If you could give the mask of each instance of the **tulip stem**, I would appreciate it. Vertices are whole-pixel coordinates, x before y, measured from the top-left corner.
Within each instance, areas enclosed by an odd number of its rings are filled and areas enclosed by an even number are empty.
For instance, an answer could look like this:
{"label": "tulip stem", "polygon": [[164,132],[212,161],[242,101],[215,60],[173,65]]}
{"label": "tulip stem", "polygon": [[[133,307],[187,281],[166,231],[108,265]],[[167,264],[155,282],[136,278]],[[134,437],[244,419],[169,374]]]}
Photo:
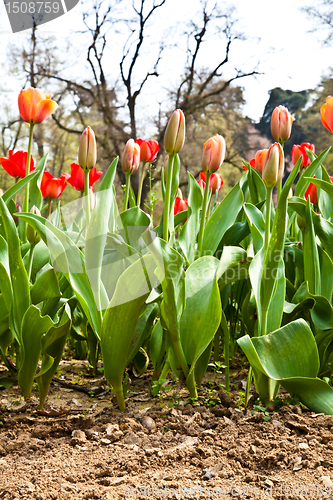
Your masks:
{"label": "tulip stem", "polygon": [[141,201],[142,192],[143,184],[145,176],[145,162],[143,162],[142,167],[140,174],[139,185],[138,189],[137,202],[137,206],[140,207]]}
{"label": "tulip stem", "polygon": [[198,240],[198,257],[201,257],[202,253],[203,237],[205,225],[206,221],[207,207],[209,203],[210,181],[210,177],[211,175],[209,171],[207,171],[206,178],[206,182],[205,186],[203,202],[202,206],[201,217],[199,233]]}
{"label": "tulip stem", "polygon": [[270,236],[270,227],[271,209],[272,195],[273,187],[266,187],[266,210],[265,231],[265,254],[266,254],[268,247]]}
{"label": "tulip stem", "polygon": [[278,203],[281,194],[282,188],[282,180],[280,180],[277,185],[277,201]]}
{"label": "tulip stem", "polygon": [[[33,132],[34,124],[30,124],[29,139],[27,156],[26,169],[26,176],[28,176],[30,172],[31,154],[32,144]],[[29,210],[29,183],[27,183],[25,187],[25,196],[23,204],[23,212],[28,212]],[[23,242],[26,243],[27,241],[27,222],[23,222]]]}
{"label": "tulip stem", "polygon": [[30,247],[28,260],[27,273],[29,281],[30,281],[31,277],[32,266],[33,262],[33,257],[35,246],[36,245],[31,245]]}
{"label": "tulip stem", "polygon": [[49,218],[51,214],[52,202],[52,198],[49,198],[48,205],[48,218]]}
{"label": "tulip stem", "polygon": [[177,341],[173,341],[173,343],[177,356],[179,362],[181,366],[183,372],[186,378],[188,377],[189,371],[187,363],[183,349],[181,343],[179,339],[175,340]]}
{"label": "tulip stem", "polygon": [[123,207],[123,212],[127,210],[128,201],[129,197],[130,185],[130,175],[132,174],[126,174],[126,184],[124,200]]}
{"label": "tulip stem", "polygon": [[169,234],[169,225],[170,209],[171,199],[172,181],[173,173],[174,155],[169,155],[166,175],[167,173],[166,187],[164,204],[163,219],[163,238],[167,243]]}
{"label": "tulip stem", "polygon": [[89,186],[89,169],[85,169],[84,171],[85,181],[84,187],[85,201],[86,222],[86,228],[87,230],[90,220],[90,205]]}
{"label": "tulip stem", "polygon": [[195,371],[193,368],[186,380],[186,384],[188,389],[190,393],[190,397],[196,399],[198,398],[197,389],[195,379]]}

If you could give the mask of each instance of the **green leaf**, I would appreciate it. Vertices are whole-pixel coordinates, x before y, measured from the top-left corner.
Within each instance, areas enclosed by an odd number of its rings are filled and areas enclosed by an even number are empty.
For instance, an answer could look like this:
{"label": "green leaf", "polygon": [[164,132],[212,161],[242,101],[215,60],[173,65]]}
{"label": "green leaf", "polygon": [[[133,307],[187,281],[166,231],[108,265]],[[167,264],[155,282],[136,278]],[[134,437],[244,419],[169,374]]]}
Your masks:
{"label": "green leaf", "polygon": [[213,255],[215,252],[224,234],[234,222],[242,206],[243,200],[243,195],[238,182],[225,197],[210,217],[205,227],[203,241],[203,255]]}
{"label": "green leaf", "polygon": [[304,279],[308,282],[310,294],[320,295],[320,289],[321,285],[320,276],[320,269],[319,258],[316,241],[312,217],[312,213],[310,207],[310,198],[307,199],[306,209],[305,228],[303,238],[303,247],[304,269]]}
{"label": "green leaf", "polygon": [[297,396],[303,404],[317,413],[333,414],[333,390],[329,385],[316,377],[319,369],[319,357],[317,347],[312,333],[308,325],[304,320],[300,319],[291,323],[276,331],[263,337],[251,338],[247,335],[237,341],[245,353],[253,367],[270,378],[277,381],[290,393]]}
{"label": "green leaf", "polygon": [[45,168],[48,157],[47,153],[38,163],[36,169],[40,174],[35,176],[30,183],[29,188],[29,211],[35,205],[40,211],[42,207],[43,198],[42,194],[40,190],[40,186],[42,178]]}
{"label": "green leaf", "polygon": [[91,288],[94,294],[97,309],[101,310],[101,278],[104,249],[107,235],[111,210],[113,202],[113,185],[118,159],[117,157],[110,166],[104,177],[96,196],[96,206],[92,212],[90,222],[87,229],[85,244],[85,265]]}
{"label": "green leaf", "polygon": [[122,392],[122,379],[131,351],[136,329],[141,313],[141,311],[150,292],[150,285],[148,277],[153,276],[156,266],[153,259],[150,255],[144,257],[136,262],[125,271],[121,276],[118,281],[115,292],[107,309],[104,315],[101,331],[101,344],[104,363],[104,370],[106,379],[113,387],[117,395]]}
{"label": "green leaf", "polygon": [[127,364],[129,364],[133,359],[138,352],[140,348],[144,343],[149,333],[153,326],[156,317],[159,311],[159,308],[157,304],[150,304],[144,312],[140,317],[137,323],[135,331],[132,339],[132,343],[130,352]]}
{"label": "green leaf", "polygon": [[2,200],[7,204],[26,184],[30,182],[36,177],[40,174],[40,169],[39,171],[37,167],[34,171],[27,176],[21,179],[9,189],[2,195]]}
{"label": "green leaf", "polygon": [[21,331],[21,361],[18,376],[18,382],[23,395],[25,399],[29,399],[41,351],[41,338],[54,324],[49,316],[41,316],[40,311],[36,306],[31,305],[24,314]]}
{"label": "green leaf", "polygon": [[45,300],[61,296],[61,294],[58,281],[57,276],[53,268],[51,268],[42,273],[31,288],[30,292],[32,304],[37,304]]}
{"label": "green leaf", "polygon": [[262,212],[258,208],[251,204],[247,203],[244,206],[244,211],[246,215],[250,229],[252,237],[254,250],[256,254],[262,247],[264,242],[265,232],[265,223]]}
{"label": "green leaf", "polygon": [[20,250],[20,242],[16,227],[12,217],[9,212],[4,202],[3,198],[0,197],[0,212],[5,231],[8,248],[9,265],[10,271],[13,294],[12,296],[13,300],[12,311],[13,324],[18,342],[23,317],[30,304],[30,297],[29,282],[26,270],[23,263]]}
{"label": "green leaf", "polygon": [[66,233],[53,226],[48,220],[38,216],[26,213],[28,214],[20,214],[21,218],[29,223],[40,235],[50,252],[53,267],[64,274],[75,292],[83,311],[85,314],[97,337],[99,339],[101,319],[97,309],[93,293],[85,269],[83,256],[81,252],[67,235]]}
{"label": "green leaf", "polygon": [[218,328],[221,321],[221,306],[220,295],[217,280],[217,273],[219,262],[215,257],[206,256],[198,259],[187,269],[185,280],[185,292],[186,298],[184,311],[180,322],[181,342],[187,362],[191,365],[190,374],[194,369],[197,361],[211,343]]}
{"label": "green leaf", "polygon": [[158,269],[157,275],[161,282],[161,286],[163,291],[163,300],[161,304],[161,318],[163,327],[168,330],[173,341],[178,341],[180,337],[180,319],[182,315],[185,303],[185,274],[183,269],[184,261],[181,255],[163,240],[157,237],[150,246],[154,258]]}
{"label": "green leaf", "polygon": [[155,371],[157,371],[161,364],[163,360],[166,348],[165,345],[165,339],[163,329],[159,319],[154,326],[150,341],[150,355]]}
{"label": "green leaf", "polygon": [[14,385],[15,381],[12,379],[8,377],[1,377],[0,380],[0,387],[5,387],[3,388],[8,389]]}
{"label": "green leaf", "polygon": [[323,162],[330,150],[330,148],[328,148],[320,154],[306,169],[303,174],[299,179],[296,186],[294,195],[298,197],[304,197],[305,192],[308,186],[309,181],[313,183],[313,179],[312,177],[316,172],[318,168]]}
{"label": "green leaf", "polygon": [[41,349],[43,354],[41,368],[40,372],[36,376],[39,390],[40,402],[40,408],[43,407],[49,388],[52,379],[59,365],[65,345],[68,333],[71,325],[71,322],[68,313],[64,310],[58,323],[50,328],[44,336],[42,336],[41,343]]}
{"label": "green leaf", "polygon": [[226,246],[223,251],[219,264],[217,272],[217,276],[221,289],[230,284],[240,280],[245,279],[249,276],[249,264],[251,259],[247,257],[247,252],[240,247]]}
{"label": "green leaf", "polygon": [[201,188],[193,176],[188,171],[188,184],[189,188],[188,199],[188,204],[192,211],[190,216],[180,234],[179,239],[179,244],[187,259],[191,264],[195,259],[195,245],[200,226],[200,211],[203,199]]}

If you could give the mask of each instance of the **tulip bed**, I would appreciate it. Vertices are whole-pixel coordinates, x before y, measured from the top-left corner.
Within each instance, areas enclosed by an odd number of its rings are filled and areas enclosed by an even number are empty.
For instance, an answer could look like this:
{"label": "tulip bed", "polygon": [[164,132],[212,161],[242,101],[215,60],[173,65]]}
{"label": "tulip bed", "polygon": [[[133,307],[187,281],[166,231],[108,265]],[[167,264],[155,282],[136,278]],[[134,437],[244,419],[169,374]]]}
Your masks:
{"label": "tulip bed", "polygon": [[[116,204],[114,181],[118,160],[114,158],[96,194],[91,186],[103,174],[96,169],[97,158],[95,136],[89,126],[82,134],[77,164],[72,164],[70,173],[55,179],[47,170],[47,155],[34,167],[31,152],[34,127],[46,119],[57,109],[57,105],[38,89],[29,88],[19,94],[19,113],[30,128],[28,151],[12,153],[0,163],[18,181],[0,197],[0,355],[12,377],[0,379],[0,384],[7,387],[16,379],[25,399],[30,397],[34,381],[38,384],[41,409],[68,341],[75,345],[77,352],[86,356],[94,369],[102,359],[105,376],[117,398],[119,409],[125,409],[123,385],[125,371],[130,364],[139,376],[153,365],[152,390],[156,396],[171,372],[178,378],[184,377],[190,397],[195,399],[211,359],[225,364],[225,391],[229,393],[229,365],[238,345],[250,361],[245,398],[246,405],[253,378],[262,405],[266,405],[276,397],[281,386],[312,410],[333,415],[332,365],[333,361],[333,183],[323,164],[329,149],[316,156],[310,143],[294,146],[292,153],[293,169],[282,187],[285,164],[283,145],[290,135],[293,120],[287,109],[280,106],[273,111],[271,127],[275,143],[267,150],[258,151],[256,158],[245,164],[243,177],[218,204],[217,196],[223,182],[218,171],[223,163],[227,146],[220,134],[211,138],[204,144],[199,183],[188,171],[188,198],[183,200],[179,192],[180,152],[185,142],[185,117],[181,110],[174,111],[166,128],[164,145],[167,155],[162,174],[163,213],[160,220],[153,220],[151,209],[148,214],[139,207],[146,168],[150,168],[158,152],[157,141],[128,140],[121,161],[126,180],[122,211]],[[52,210],[51,202],[60,196],[68,182],[83,195],[77,202]],[[333,133],[332,97],[321,109],[322,123]],[[141,173],[137,198],[131,187],[131,176],[139,168]],[[25,193],[22,212],[17,212],[16,196],[23,188]],[[273,205],[272,192],[277,186],[277,205]]]}

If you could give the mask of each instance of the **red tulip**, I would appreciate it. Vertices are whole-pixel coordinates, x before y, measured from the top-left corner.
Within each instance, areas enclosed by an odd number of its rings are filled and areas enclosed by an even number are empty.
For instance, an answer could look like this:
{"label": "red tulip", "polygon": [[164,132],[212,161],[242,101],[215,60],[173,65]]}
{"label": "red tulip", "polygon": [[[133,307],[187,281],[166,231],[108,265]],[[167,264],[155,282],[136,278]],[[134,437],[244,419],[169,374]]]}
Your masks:
{"label": "red tulip", "polygon": [[203,147],[203,153],[202,157],[201,166],[202,170],[211,172],[211,174],[216,172],[219,169],[225,158],[226,146],[224,138],[220,135],[216,134],[215,136],[207,140]]}
{"label": "red tulip", "polygon": [[[309,196],[310,198],[311,203],[316,204],[318,204],[317,187],[317,186],[311,183],[310,183],[305,193],[305,196],[306,200]],[[333,183],[333,176],[329,176],[332,183]],[[315,178],[316,178],[316,176],[312,177]]]}
{"label": "red tulip", "polygon": [[159,149],[159,145],[157,141],[153,140],[145,141],[147,140],[137,139],[136,142],[140,147],[140,160],[143,162],[153,162],[156,158]]}
{"label": "red tulip", "polygon": [[[255,158],[254,158],[250,160],[249,163],[254,169],[255,167]],[[242,168],[247,171],[248,171],[248,169],[245,164],[244,166],[243,164]]]}
{"label": "red tulip", "polygon": [[332,133],[333,133],[333,98],[332,96],[328,96],[325,104],[323,104],[320,110],[321,116],[321,120],[324,126]]}
{"label": "red tulip", "polygon": [[174,215],[175,215],[179,213],[188,209],[188,200],[187,198],[183,200],[179,197],[177,196],[175,200],[174,209]]}
{"label": "red tulip", "polygon": [[278,142],[282,144],[288,140],[291,134],[292,124],[294,119],[293,118],[286,107],[280,105],[274,109],[271,118],[271,132],[274,139]]}
{"label": "red tulip", "polygon": [[[28,153],[23,151],[17,151],[14,155],[12,149],[9,152],[9,158],[3,157],[0,158],[0,162],[3,167],[9,175],[16,178],[20,177],[24,178],[26,174],[26,166]],[[34,161],[31,155],[30,166],[30,172],[34,171]]]}
{"label": "red tulip", "polygon": [[51,199],[57,198],[61,195],[65,188],[67,184],[67,176],[70,174],[63,174],[58,178],[54,177],[50,172],[45,171],[43,175],[40,188],[42,193],[44,197],[49,198],[53,198]]}
{"label": "red tulip", "polygon": [[[73,163],[71,165],[71,175],[67,174],[62,174],[67,176],[67,182],[73,186],[76,190],[80,191],[84,191],[84,171],[79,164]],[[89,175],[89,188],[91,188],[95,182],[99,180],[99,179],[103,173],[102,171],[97,171],[96,166],[90,170]]]}
{"label": "red tulip", "polygon": [[80,166],[84,169],[90,170],[91,168],[95,167],[97,159],[97,149],[95,135],[92,129],[88,125],[82,133],[79,147],[78,158]]}
{"label": "red tulip", "polygon": [[30,87],[26,90],[21,90],[18,97],[18,102],[19,112],[23,120],[28,123],[33,124],[41,123],[46,119],[58,108],[58,104],[50,99],[50,94],[47,95],[39,89]]}
{"label": "red tulip", "polygon": [[[212,194],[215,194],[216,191],[220,191],[221,188],[223,184],[223,180],[221,174],[220,174],[215,173],[211,174],[210,179],[209,186],[212,191]],[[206,181],[206,173],[204,172],[200,172],[199,177],[199,184],[203,192],[204,192]]]}
{"label": "red tulip", "polygon": [[292,162],[294,166],[295,165],[300,157],[303,156],[302,162],[300,168],[305,168],[309,166],[311,162],[311,161],[306,152],[305,148],[306,148],[314,153],[315,149],[315,145],[308,143],[303,143],[300,145],[294,145],[291,151]]}

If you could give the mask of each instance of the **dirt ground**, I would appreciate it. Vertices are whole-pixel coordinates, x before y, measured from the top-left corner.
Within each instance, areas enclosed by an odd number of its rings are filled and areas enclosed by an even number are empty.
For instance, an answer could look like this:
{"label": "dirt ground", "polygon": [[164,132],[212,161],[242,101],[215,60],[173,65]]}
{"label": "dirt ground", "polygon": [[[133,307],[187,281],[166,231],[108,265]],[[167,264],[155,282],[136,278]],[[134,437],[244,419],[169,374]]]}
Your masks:
{"label": "dirt ground", "polygon": [[[102,376],[89,374],[86,362],[65,360],[61,362],[44,411],[38,411],[38,400],[35,394],[28,403],[23,401],[16,386],[0,391],[0,498],[5,500],[26,498],[38,500],[152,498],[215,498],[268,499],[333,498],[333,417],[313,413],[299,405],[283,406],[279,409],[270,406],[265,413],[256,407],[242,411],[241,397],[247,372],[243,369],[233,375],[233,395],[230,399],[221,392],[218,378],[214,381],[212,372],[203,387],[199,401],[189,405],[187,390],[171,385],[160,398],[150,398],[148,375],[131,381],[126,412],[119,412]],[[0,364],[0,376],[6,373]]]}

